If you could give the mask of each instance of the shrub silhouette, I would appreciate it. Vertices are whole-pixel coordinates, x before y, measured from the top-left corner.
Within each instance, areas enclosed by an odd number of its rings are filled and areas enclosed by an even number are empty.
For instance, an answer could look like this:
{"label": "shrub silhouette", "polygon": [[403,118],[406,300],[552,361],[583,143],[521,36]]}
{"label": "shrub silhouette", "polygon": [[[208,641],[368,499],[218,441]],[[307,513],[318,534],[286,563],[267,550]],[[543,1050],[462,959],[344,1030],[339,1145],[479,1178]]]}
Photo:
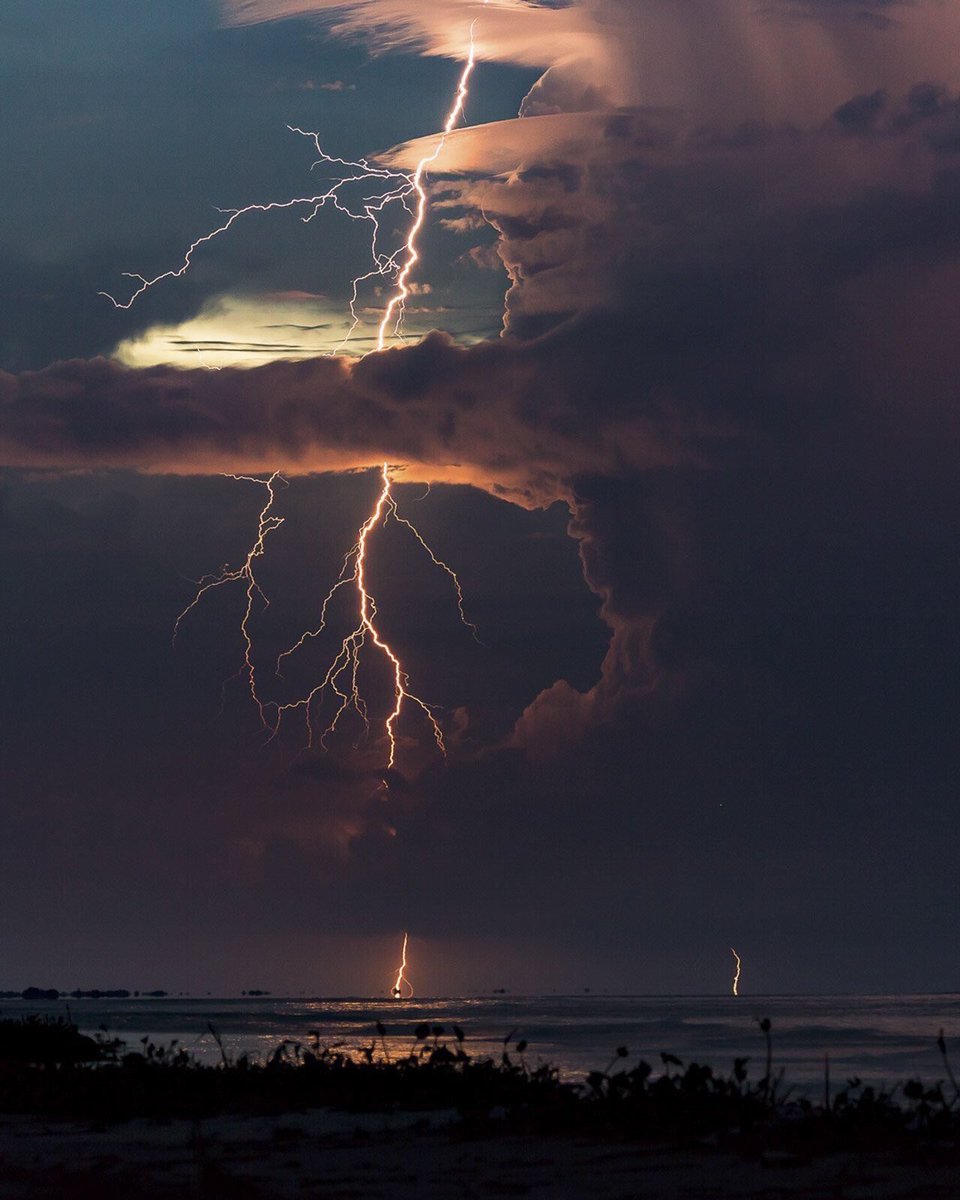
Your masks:
{"label": "shrub silhouette", "polygon": [[63,1018],[30,1016],[20,1019],[0,1019],[0,1062],[30,1064],[50,1066],[55,1065],[69,1066],[103,1059],[104,1050],[100,1043],[80,1033],[76,1026]]}
{"label": "shrub silhouette", "polygon": [[590,1072],[583,1083],[562,1080],[555,1066],[527,1063],[528,1042],[510,1031],[498,1058],[469,1054],[464,1029],[454,1024],[450,1042],[443,1026],[422,1023],[409,1031],[409,1041],[388,1043],[389,1030],[377,1020],[368,1043],[352,1048],[322,1045],[319,1029],[310,1031],[310,1045],[284,1039],[263,1062],[243,1055],[231,1059],[215,1029],[209,1028],[221,1052],[217,1065],[198,1061],[175,1042],[163,1047],[143,1038],[136,1050],[115,1039],[85,1037],[67,1020],[28,1018],[21,1021],[0,1021],[0,1110],[114,1120],[135,1116],[195,1118],[220,1112],[280,1112],[326,1106],[355,1111],[455,1110],[465,1125],[551,1133],[570,1132],[637,1139],[673,1139],[683,1143],[734,1139],[747,1148],[777,1145],[809,1153],[851,1146],[886,1147],[904,1139],[956,1140],[960,1135],[960,1097],[942,1034],[938,1043],[953,1094],[948,1098],[942,1085],[911,1080],[898,1089],[877,1089],[854,1078],[832,1096],[826,1086],[822,1104],[781,1091],[783,1072],[774,1072],[771,1022],[758,1021],[765,1043],[765,1073],[751,1082],[747,1057],[738,1057],[728,1075],[664,1052],[659,1072],[624,1046],[617,1047],[605,1070]]}

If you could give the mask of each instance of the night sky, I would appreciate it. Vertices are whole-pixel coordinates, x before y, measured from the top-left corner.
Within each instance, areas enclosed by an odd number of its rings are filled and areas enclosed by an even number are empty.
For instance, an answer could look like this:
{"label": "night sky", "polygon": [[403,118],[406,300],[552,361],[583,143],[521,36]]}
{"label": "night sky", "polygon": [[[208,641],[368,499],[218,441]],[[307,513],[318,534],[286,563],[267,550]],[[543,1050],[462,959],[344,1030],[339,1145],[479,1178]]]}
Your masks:
{"label": "night sky", "polygon": [[[417,994],[510,991],[726,992],[734,945],[743,959],[742,992],[954,991],[959,985],[960,653],[960,6],[932,0],[255,0],[5,0],[0,18],[0,619],[3,631],[0,985],[386,995],[404,929]],[[270,739],[243,678],[244,581],[213,588],[171,633],[202,577],[244,564],[267,493],[254,479],[281,472],[250,621],[258,688],[269,710],[309,691],[355,623],[345,589],[335,597],[328,628],[276,677],[276,657],[310,629],[378,495],[380,463],[390,462],[397,509],[458,574],[477,637],[460,621],[452,582],[396,520],[371,534],[368,574],[383,630],[446,737],[445,760],[415,705],[403,708],[393,771],[383,728],[393,698],[385,662],[368,643],[362,677],[371,731],[349,713],[323,747],[293,712]],[[465,116],[429,175],[430,204],[403,341],[369,355],[390,283],[361,288],[357,336],[343,349],[353,277],[369,270],[370,227],[335,211],[250,214],[126,310],[130,279],[178,269],[188,246],[232,209],[316,193],[315,146],[287,127],[318,132],[325,153],[412,171],[447,116],[474,20],[478,56]],[[382,233],[399,245],[406,227],[394,207]]]}

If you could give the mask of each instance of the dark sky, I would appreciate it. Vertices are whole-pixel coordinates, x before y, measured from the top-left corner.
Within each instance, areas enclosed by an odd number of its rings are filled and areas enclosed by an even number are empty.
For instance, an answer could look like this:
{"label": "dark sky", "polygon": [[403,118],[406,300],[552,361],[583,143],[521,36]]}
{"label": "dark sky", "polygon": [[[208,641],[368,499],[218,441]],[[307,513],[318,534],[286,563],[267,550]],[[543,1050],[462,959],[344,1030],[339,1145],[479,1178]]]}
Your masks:
{"label": "dark sky", "polygon": [[[0,620],[7,633],[3,695],[2,987],[63,985],[384,994],[402,931],[411,932],[411,978],[419,994],[492,990],[727,991],[732,946],[744,958],[743,992],[955,989],[960,975],[958,833],[960,318],[960,13],[933,0],[590,0],[569,4],[361,0],[338,9],[322,0],[176,0],[135,13],[117,0],[6,0],[0,22],[3,189],[0,244]],[[367,269],[369,234],[332,210],[305,226],[292,215],[247,218],[125,311],[97,294],[123,290],[122,272],[169,271],[226,208],[311,194],[313,149],[285,126],[318,131],[327,152],[411,169],[446,115],[474,17],[480,54],[463,129],[435,168],[407,340],[368,357],[370,328],[338,357],[353,276]],[[363,658],[371,735],[350,717],[322,750],[293,716],[269,742],[243,680],[243,581],[212,590],[171,635],[201,576],[245,562],[265,489],[225,475],[284,473],[263,555],[250,629],[261,697],[281,704],[310,690],[352,627],[345,593],[325,634],[276,679],[275,656],[317,625],[321,603],[377,497],[382,461],[393,463],[398,510],[459,575],[478,640],[460,623],[450,580],[396,521],[371,535],[369,576],[384,632],[447,737],[444,761],[415,707],[402,714],[395,772],[385,772],[389,689],[383,658]],[[361,305],[369,326],[389,293],[369,287]]]}

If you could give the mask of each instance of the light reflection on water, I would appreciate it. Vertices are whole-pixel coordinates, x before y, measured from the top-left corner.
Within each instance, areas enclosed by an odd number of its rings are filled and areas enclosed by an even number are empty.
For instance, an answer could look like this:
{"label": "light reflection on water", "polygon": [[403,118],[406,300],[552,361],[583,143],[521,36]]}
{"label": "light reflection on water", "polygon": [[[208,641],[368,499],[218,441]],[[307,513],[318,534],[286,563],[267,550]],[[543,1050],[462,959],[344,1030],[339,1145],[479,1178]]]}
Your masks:
{"label": "light reflection on water", "polygon": [[229,1056],[245,1053],[265,1059],[283,1039],[352,1051],[375,1041],[377,1019],[387,1027],[386,1047],[393,1057],[408,1051],[414,1043],[413,1030],[420,1022],[443,1026],[450,1041],[454,1023],[465,1031],[469,1053],[500,1056],[505,1036],[515,1030],[514,1040],[527,1039],[527,1065],[548,1061],[569,1078],[606,1066],[618,1046],[628,1046],[631,1062],[642,1056],[659,1068],[661,1051],[728,1071],[737,1056],[750,1055],[753,1076],[761,1072],[765,1050],[757,1019],[768,1016],[773,1024],[774,1065],[786,1067],[787,1082],[810,1088],[823,1080],[824,1055],[829,1053],[833,1078],[839,1083],[853,1074],[866,1081],[893,1084],[915,1075],[931,1081],[945,1075],[935,1041],[940,1028],[955,1047],[955,1065],[960,1065],[960,994],[903,996],[651,997],[581,996],[448,998],[401,1001],[359,999],[193,998],[64,1001],[40,1003],[0,1001],[0,1016],[31,1012],[65,1014],[67,1002],[73,1018],[86,1033],[104,1026],[134,1049],[143,1035],[161,1045],[178,1038],[179,1044],[204,1061],[218,1061],[221,1053],[208,1027],[215,1027]]}

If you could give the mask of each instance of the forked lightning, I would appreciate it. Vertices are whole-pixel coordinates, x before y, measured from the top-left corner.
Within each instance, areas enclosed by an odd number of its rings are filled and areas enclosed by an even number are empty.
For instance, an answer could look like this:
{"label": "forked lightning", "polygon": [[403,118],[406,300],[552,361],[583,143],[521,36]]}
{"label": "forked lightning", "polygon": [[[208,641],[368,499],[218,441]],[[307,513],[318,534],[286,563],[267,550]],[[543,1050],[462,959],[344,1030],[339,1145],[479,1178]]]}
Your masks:
{"label": "forked lightning", "polygon": [[[125,301],[103,292],[117,308],[129,309],[142,294],[163,281],[185,276],[200,248],[227,232],[242,216],[303,208],[308,210],[302,220],[309,223],[327,205],[371,227],[371,269],[352,280],[348,329],[338,351],[348,343],[361,322],[359,308],[361,286],[373,280],[393,280],[393,289],[377,329],[376,350],[383,351],[391,340],[402,337],[403,318],[414,270],[420,259],[419,238],[425,224],[428,202],[425,178],[429,167],[437,160],[450,133],[463,116],[476,59],[475,22],[470,27],[468,54],[460,73],[454,101],[432,151],[420,160],[412,174],[375,165],[365,159],[349,160],[325,154],[317,134],[291,127],[291,131],[311,139],[319,157],[314,165],[336,173],[327,188],[311,195],[224,211],[225,221],[190,245],[179,266],[151,278],[127,272],[137,286]],[[267,603],[254,574],[256,560],[263,555],[265,538],[284,522],[272,512],[278,473],[266,478],[232,476],[267,488],[268,501],[260,515],[257,535],[241,568],[225,568],[201,580],[195,597],[177,619],[174,637],[182,620],[210,590],[237,581],[246,585],[247,604],[241,624],[245,661],[242,670],[264,726],[276,737],[284,714],[299,709],[305,714],[310,746],[314,739],[313,711],[328,689],[337,697],[337,710],[319,740],[333,732],[346,711],[353,710],[370,730],[368,709],[358,683],[362,649],[370,641],[387,661],[393,678],[393,706],[383,725],[388,748],[387,768],[395,767],[397,755],[397,725],[406,703],[420,710],[442,755],[446,750],[442,731],[432,707],[410,688],[409,677],[397,653],[377,626],[377,603],[368,586],[367,568],[370,535],[391,518],[407,528],[438,567],[451,576],[462,621],[477,633],[465,616],[463,591],[456,573],[432,551],[413,524],[399,515],[392,491],[389,465],[381,466],[381,489],[372,512],[361,527],[356,542],[345,557],[340,576],[322,603],[319,627],[306,633],[277,662],[278,675],[284,660],[325,629],[329,602],[342,589],[353,585],[357,599],[357,623],[321,679],[303,698],[287,703],[263,700],[258,688],[250,623],[256,599]],[[393,250],[381,249],[383,213],[394,204],[402,205],[412,218],[405,240]],[[367,192],[370,184],[376,190],[357,199],[357,192]]]}
{"label": "forked lightning", "polygon": [[409,678],[396,652],[377,627],[377,603],[369,588],[367,573],[369,540],[372,533],[392,518],[409,529],[435,565],[451,576],[462,621],[477,633],[464,614],[462,588],[455,572],[435,555],[413,524],[398,514],[388,464],[383,463],[380,470],[381,488],[372,512],[360,529],[357,540],[345,557],[340,576],[323,601],[318,628],[305,633],[294,646],[280,655],[277,665],[278,675],[284,660],[325,631],[329,603],[342,588],[354,587],[357,600],[358,624],[344,639],[336,656],[317,685],[304,698],[277,707],[277,729],[284,713],[301,709],[306,715],[309,745],[313,743],[312,709],[328,688],[338,697],[338,709],[321,736],[321,740],[334,731],[345,712],[352,709],[369,729],[368,709],[358,684],[361,652],[369,639],[386,659],[393,677],[394,703],[384,727],[389,749],[387,767],[394,768],[397,754],[397,724],[406,701],[419,709],[426,720],[440,753],[446,753],[442,731],[431,706],[410,690]]}

